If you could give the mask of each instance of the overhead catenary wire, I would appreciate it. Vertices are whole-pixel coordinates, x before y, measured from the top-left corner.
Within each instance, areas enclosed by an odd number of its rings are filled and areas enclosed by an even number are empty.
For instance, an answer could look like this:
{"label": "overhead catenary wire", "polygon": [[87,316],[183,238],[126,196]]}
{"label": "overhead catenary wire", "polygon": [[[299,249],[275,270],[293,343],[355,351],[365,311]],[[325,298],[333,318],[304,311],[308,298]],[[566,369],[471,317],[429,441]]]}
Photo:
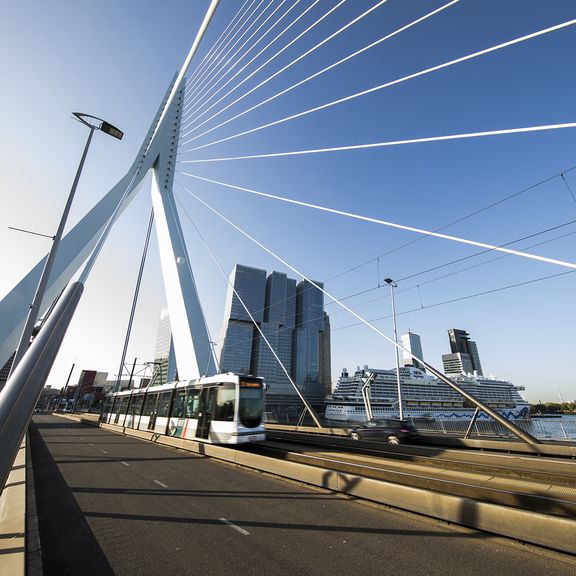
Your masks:
{"label": "overhead catenary wire", "polygon": [[[448,61],[442,64],[431,67],[373,87],[329,102],[280,119],[234,135],[226,138],[228,140],[246,135],[302,117],[355,99],[402,83],[475,58],[559,30],[576,24],[576,18],[503,43]],[[224,141],[224,138],[201,146],[203,148]],[[213,128],[220,127],[240,116],[240,114]],[[336,150],[355,149],[351,147],[332,148],[332,152]],[[315,151],[307,151],[302,153],[310,153],[330,150],[328,149],[322,149]],[[278,156],[287,155],[293,155],[293,153],[277,153]],[[413,140],[396,142],[399,143],[413,143]],[[267,155],[256,155],[250,157],[271,157]],[[379,144],[373,144],[365,147],[375,147]],[[183,141],[182,146],[186,145],[189,141]],[[391,143],[383,144],[378,145],[392,145]],[[247,157],[238,157],[238,159]],[[202,148],[198,147],[193,150]]]}
{"label": "overhead catenary wire", "polygon": [[[459,2],[461,0],[452,0],[452,1],[418,18],[371,43],[324,68],[308,76],[302,80],[277,93],[214,127],[184,142],[183,145],[187,144],[240,117],[286,94],[312,80],[345,63],[382,43],[419,24]],[[238,135],[234,135],[227,138],[220,139],[203,146],[189,149],[189,152],[211,145],[223,142],[238,137]],[[228,92],[223,98],[227,97],[232,92]],[[210,120],[218,115],[213,115]]]}
{"label": "overhead catenary wire", "polygon": [[[517,197],[535,188],[553,180],[564,174],[576,169],[576,165],[568,169],[541,180],[518,191],[499,199],[435,229],[434,232],[438,232],[446,229],[456,224],[464,221],[481,213],[512,199]],[[426,239],[429,235],[422,235],[422,236],[404,243],[396,247],[366,261],[337,274],[325,280],[327,282],[334,280],[346,274],[354,271],[383,257],[391,254],[422,240]]]}
{"label": "overhead catenary wire", "polygon": [[[397,293],[407,292],[416,289],[420,290],[420,287],[463,273],[476,268],[481,267],[502,259],[510,257],[510,254],[502,254],[498,256],[442,275],[428,280],[421,281],[416,284],[411,285],[407,287],[398,287]],[[524,249],[528,249],[543,245],[554,241],[574,235],[576,231],[571,231],[537,243],[532,244]],[[346,300],[382,289],[386,285],[377,285],[372,287],[340,298],[341,301]],[[356,304],[357,307],[371,303],[381,299],[389,297],[388,293],[381,296]],[[443,266],[445,266],[457,263],[462,259],[458,259],[447,263]],[[486,252],[475,253],[476,256]],[[426,271],[418,273],[423,275]],[[414,277],[419,274],[413,274]]]}
{"label": "overhead catenary wire", "polygon": [[296,200],[266,193],[247,188],[229,184],[189,173],[181,171],[179,172],[183,174],[204,181],[267,198],[278,200],[289,203],[359,220],[402,230],[424,234],[434,237],[455,242],[489,249],[526,258],[570,268],[576,269],[576,264],[574,263],[519,251],[486,243],[431,231],[414,227],[391,222],[371,217],[360,215],[345,211],[330,208]]}
{"label": "overhead catenary wire", "polygon": [[[499,287],[468,295],[426,305],[422,304],[419,307],[404,311],[396,312],[397,316],[403,315],[445,305],[500,292],[540,282],[573,274],[576,270],[566,271],[517,283]],[[332,327],[330,331],[336,331],[362,325],[365,322],[359,322],[339,327]],[[369,322],[374,322],[390,318],[390,315],[370,319]]]}

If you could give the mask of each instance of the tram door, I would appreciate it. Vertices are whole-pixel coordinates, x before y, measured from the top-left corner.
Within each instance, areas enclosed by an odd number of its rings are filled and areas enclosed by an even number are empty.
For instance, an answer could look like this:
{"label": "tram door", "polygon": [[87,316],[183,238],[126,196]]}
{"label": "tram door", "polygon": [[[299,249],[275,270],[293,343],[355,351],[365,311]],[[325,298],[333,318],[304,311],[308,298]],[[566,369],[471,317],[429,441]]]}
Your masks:
{"label": "tram door", "polygon": [[210,425],[214,414],[217,389],[215,386],[211,388],[205,388],[201,390],[199,404],[198,423],[196,433],[196,437],[205,439],[209,438]]}

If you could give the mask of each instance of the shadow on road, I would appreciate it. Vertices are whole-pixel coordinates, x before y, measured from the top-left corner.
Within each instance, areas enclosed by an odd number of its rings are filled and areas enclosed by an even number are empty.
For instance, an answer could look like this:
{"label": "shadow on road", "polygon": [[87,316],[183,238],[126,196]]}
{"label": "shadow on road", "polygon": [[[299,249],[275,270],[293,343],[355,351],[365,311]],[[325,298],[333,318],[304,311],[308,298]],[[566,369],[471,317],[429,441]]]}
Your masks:
{"label": "shadow on road", "polygon": [[69,574],[75,576],[113,576],[114,573],[95,538],[68,485],[62,476],[59,469],[43,439],[34,424],[31,424],[29,434],[33,466],[39,529],[41,536],[43,571],[44,576],[60,576]]}

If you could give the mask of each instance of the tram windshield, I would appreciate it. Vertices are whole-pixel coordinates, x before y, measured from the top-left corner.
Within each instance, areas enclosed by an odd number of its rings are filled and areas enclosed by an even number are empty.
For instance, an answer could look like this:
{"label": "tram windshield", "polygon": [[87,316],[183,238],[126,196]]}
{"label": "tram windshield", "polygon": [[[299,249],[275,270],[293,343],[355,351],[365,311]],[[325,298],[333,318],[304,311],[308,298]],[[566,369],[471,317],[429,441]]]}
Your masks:
{"label": "tram windshield", "polygon": [[239,418],[242,424],[249,428],[257,427],[262,421],[263,407],[263,388],[261,380],[240,380],[240,391]]}

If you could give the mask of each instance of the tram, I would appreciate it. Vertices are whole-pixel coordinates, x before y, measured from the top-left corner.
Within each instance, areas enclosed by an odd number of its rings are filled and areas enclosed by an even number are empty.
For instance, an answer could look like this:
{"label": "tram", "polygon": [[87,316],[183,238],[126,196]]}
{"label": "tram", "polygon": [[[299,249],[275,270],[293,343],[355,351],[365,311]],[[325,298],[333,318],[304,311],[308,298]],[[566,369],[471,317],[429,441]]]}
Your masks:
{"label": "tram", "polygon": [[262,378],[228,373],[186,381],[178,381],[162,385],[111,393],[106,398],[100,420],[104,423],[181,438],[217,444],[241,444],[266,440],[263,419],[265,385]]}

